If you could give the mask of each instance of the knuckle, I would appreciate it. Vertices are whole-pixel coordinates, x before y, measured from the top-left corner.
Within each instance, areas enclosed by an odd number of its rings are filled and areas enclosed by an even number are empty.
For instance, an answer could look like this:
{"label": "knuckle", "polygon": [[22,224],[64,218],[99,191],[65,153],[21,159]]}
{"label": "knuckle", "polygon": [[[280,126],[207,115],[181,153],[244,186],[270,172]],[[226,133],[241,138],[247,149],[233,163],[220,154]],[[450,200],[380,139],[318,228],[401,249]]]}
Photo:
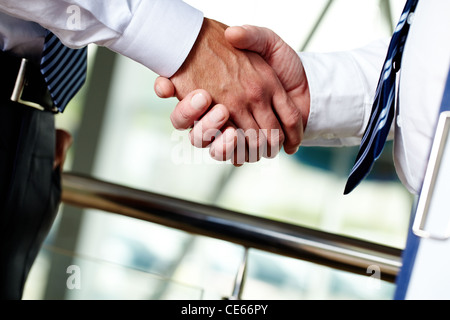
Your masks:
{"label": "knuckle", "polygon": [[259,150],[264,150],[266,148],[268,141],[265,135],[264,134],[260,134],[257,140],[256,145]]}
{"label": "knuckle", "polygon": [[263,81],[256,79],[258,80],[254,80],[247,83],[247,92],[248,98],[251,103],[259,103],[264,101],[267,93],[266,87]]}
{"label": "knuckle", "polygon": [[198,130],[192,130],[189,135],[190,141],[192,145],[193,146],[198,148],[202,148],[203,144],[202,135]]}
{"label": "knuckle", "polygon": [[285,136],[282,130],[276,129],[271,129],[273,130],[269,130],[267,138],[268,149],[282,148],[281,147],[285,140]]}
{"label": "knuckle", "polygon": [[260,141],[259,140],[255,134],[246,134],[247,139],[246,140],[247,144],[249,148],[249,149],[253,150],[258,148],[260,143]]}
{"label": "knuckle", "polygon": [[295,135],[290,138],[289,141],[286,141],[284,147],[290,149],[295,149],[300,146],[301,142],[301,135]]}
{"label": "knuckle", "polygon": [[251,162],[256,162],[260,160],[262,155],[265,153],[266,141],[263,137],[262,139],[263,134],[258,137],[254,137],[248,140],[248,153],[249,151],[248,157],[248,161]]}
{"label": "knuckle", "polygon": [[191,119],[191,115],[183,108],[179,108],[178,111],[179,118],[180,122],[185,123],[191,122],[190,121]]}
{"label": "knuckle", "polygon": [[175,128],[180,130],[183,129],[187,129],[192,123],[191,115],[188,113],[183,108],[179,108],[175,110],[171,114],[170,118],[172,123]]}
{"label": "knuckle", "polygon": [[177,118],[174,114],[173,112],[170,116],[170,119],[172,124],[174,128],[178,130],[182,130],[183,129],[179,123]]}
{"label": "knuckle", "polygon": [[297,128],[299,125],[300,120],[301,122],[301,114],[299,110],[297,109],[295,109],[286,120],[284,125],[285,125],[286,128],[291,130]]}
{"label": "knuckle", "polygon": [[202,139],[203,143],[210,143],[217,138],[220,134],[220,129],[210,128],[205,130],[204,130],[202,134]]}
{"label": "knuckle", "polygon": [[216,146],[213,154],[211,155],[214,160],[221,161],[226,161],[227,159],[227,151],[226,149],[221,147],[222,146]]}
{"label": "knuckle", "polygon": [[297,135],[290,138],[288,142],[287,140],[284,145],[284,148],[291,151],[298,149],[298,148],[301,144],[302,139],[302,135],[300,134],[301,135]]}

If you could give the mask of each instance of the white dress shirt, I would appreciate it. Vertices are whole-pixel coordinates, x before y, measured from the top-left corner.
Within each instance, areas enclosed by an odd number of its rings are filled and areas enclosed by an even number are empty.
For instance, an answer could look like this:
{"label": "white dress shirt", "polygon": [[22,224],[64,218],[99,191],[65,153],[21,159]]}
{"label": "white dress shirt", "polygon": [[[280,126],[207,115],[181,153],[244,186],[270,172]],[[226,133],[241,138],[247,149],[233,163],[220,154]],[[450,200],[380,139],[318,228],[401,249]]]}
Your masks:
{"label": "white dress shirt", "polygon": [[197,37],[203,22],[203,13],[180,0],[72,0],[69,5],[67,1],[57,0],[0,0],[0,50],[9,51],[24,57],[36,58],[40,56],[46,27],[60,38],[63,43],[70,47],[82,47],[92,43],[107,47],[144,65],[158,74],[169,77],[175,73],[182,64],[190,51]]}
{"label": "white dress shirt", "polygon": [[[420,191],[425,173],[439,111],[450,64],[450,0],[419,0],[404,50],[401,70],[398,75],[398,104],[396,108],[396,115],[391,131],[394,142],[394,160],[398,176],[408,190],[416,194]],[[305,145],[339,146],[348,145],[358,145],[363,134],[370,114],[375,90],[387,50],[387,41],[379,41],[364,48],[348,52],[319,54],[309,53],[300,53],[308,79],[311,97],[311,108],[303,143]]]}

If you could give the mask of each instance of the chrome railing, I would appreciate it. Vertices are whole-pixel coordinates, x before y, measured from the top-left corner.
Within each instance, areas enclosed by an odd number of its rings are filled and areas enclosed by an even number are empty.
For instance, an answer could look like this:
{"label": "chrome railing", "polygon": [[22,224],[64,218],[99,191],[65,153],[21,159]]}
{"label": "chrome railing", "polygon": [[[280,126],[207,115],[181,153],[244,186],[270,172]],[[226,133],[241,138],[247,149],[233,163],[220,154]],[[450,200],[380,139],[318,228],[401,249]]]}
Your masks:
{"label": "chrome railing", "polygon": [[364,275],[370,275],[375,268],[380,271],[380,278],[393,283],[401,265],[401,256],[402,250],[340,235],[325,232],[228,210],[216,207],[183,200],[102,181],[94,178],[70,173],[63,173],[63,203],[85,208],[91,208],[139,219],[196,234],[223,240],[238,244],[248,248],[254,248],[327,266],[333,268]]}

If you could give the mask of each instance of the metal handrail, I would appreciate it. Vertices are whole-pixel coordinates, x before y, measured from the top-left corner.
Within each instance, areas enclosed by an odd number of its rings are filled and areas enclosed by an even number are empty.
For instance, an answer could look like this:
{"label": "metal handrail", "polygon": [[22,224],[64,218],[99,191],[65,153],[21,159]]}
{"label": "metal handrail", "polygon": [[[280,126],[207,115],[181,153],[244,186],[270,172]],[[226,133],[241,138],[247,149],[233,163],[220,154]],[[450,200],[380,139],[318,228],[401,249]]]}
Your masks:
{"label": "metal handrail", "polygon": [[73,173],[63,173],[62,177],[63,189],[62,199],[64,203],[84,208],[91,208],[131,217],[177,229],[187,232],[223,240],[242,245],[247,248],[253,248],[311,262],[346,271],[363,275],[370,275],[369,270],[373,270],[374,265],[380,272],[380,279],[393,283],[401,266],[401,256],[402,250],[361,240],[273,220],[236,212],[220,208],[140,190],[107,182],[90,177]]}

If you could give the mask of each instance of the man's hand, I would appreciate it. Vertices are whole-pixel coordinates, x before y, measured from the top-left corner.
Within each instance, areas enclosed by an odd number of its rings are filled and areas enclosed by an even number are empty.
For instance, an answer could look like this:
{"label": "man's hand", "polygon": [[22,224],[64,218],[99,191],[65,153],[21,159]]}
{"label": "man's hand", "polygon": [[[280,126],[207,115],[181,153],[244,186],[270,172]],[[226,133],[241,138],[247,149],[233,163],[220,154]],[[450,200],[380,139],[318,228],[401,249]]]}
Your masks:
{"label": "man's hand", "polygon": [[[270,150],[274,146],[280,148],[284,145],[286,152],[292,153],[297,150],[301,142],[303,130],[301,120],[301,114],[283,88],[274,71],[259,54],[234,48],[225,38],[226,26],[214,20],[205,19],[201,32],[191,52],[183,65],[175,75],[170,79],[175,87],[175,96],[181,100],[187,96],[193,90],[201,88],[209,92],[212,98],[212,103],[225,105],[228,110],[230,123],[245,132],[250,154],[262,154],[266,145]],[[261,129],[270,129],[278,131],[278,135],[268,134],[267,137]],[[251,140],[251,136],[256,138]]]}
{"label": "man's hand", "polygon": [[58,169],[62,172],[67,153],[68,150],[72,144],[73,140],[71,135],[66,131],[65,130],[57,129],[56,132],[56,137],[55,156],[54,160],[53,167],[54,170]]}
{"label": "man's hand", "polygon": [[303,65],[297,53],[275,33],[271,29],[253,26],[244,26],[242,27],[231,27],[227,29],[225,35],[227,40],[235,47],[244,50],[252,51],[261,55],[268,64],[272,67],[284,88],[294,103],[301,116],[298,120],[302,122],[303,131],[306,127],[309,115],[310,101],[310,96],[308,83]]}

